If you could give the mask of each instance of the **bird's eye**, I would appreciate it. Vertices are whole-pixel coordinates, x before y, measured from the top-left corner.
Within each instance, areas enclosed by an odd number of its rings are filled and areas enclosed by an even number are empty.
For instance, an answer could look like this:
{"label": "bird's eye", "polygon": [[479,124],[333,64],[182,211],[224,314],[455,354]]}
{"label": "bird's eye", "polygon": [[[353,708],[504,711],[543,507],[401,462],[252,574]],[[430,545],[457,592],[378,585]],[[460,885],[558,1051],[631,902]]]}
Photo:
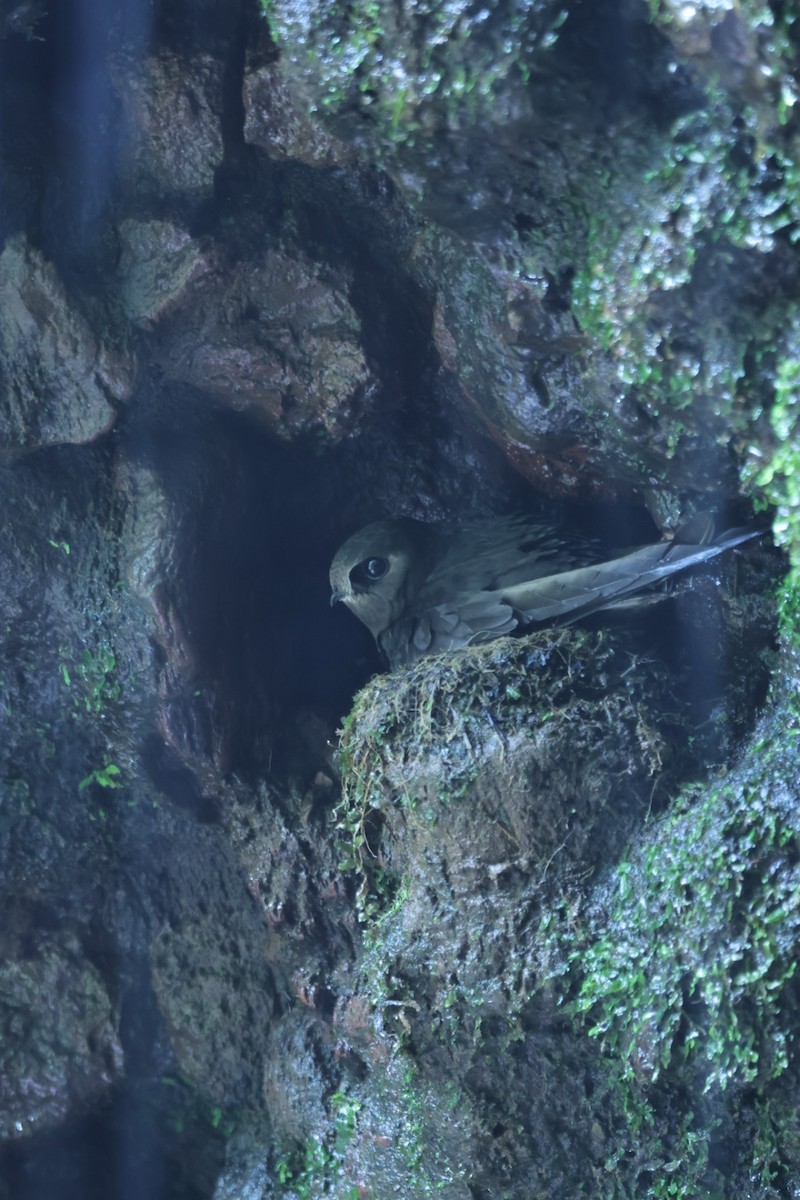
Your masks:
{"label": "bird's eye", "polygon": [[381,557],[371,557],[360,562],[351,572],[351,579],[355,585],[365,586],[379,580],[385,576],[389,568],[389,559]]}
{"label": "bird's eye", "polygon": [[377,580],[383,577],[387,572],[389,565],[388,559],[376,557],[365,560],[364,567],[365,575],[371,580]]}

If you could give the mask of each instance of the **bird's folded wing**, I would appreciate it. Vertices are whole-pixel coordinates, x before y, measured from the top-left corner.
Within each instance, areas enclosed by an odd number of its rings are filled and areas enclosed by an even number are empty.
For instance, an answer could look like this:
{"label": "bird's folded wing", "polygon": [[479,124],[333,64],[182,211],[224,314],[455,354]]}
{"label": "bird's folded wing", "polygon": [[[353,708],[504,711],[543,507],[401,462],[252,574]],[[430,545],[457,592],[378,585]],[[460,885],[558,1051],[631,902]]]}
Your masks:
{"label": "bird's folded wing", "polygon": [[435,563],[421,588],[420,601],[423,607],[433,607],[448,603],[456,595],[495,591],[569,568],[576,561],[595,562],[600,554],[594,541],[581,535],[556,530],[548,524],[528,517],[508,517],[470,522],[450,531],[449,536],[441,539]]}
{"label": "bird's folded wing", "polygon": [[427,654],[434,654],[499,637],[530,623],[565,625],[599,610],[641,602],[639,594],[674,574],[712,558],[726,550],[761,534],[760,530],[731,530],[712,545],[672,541],[646,546],[612,560],[533,579],[502,588],[468,588],[466,579],[450,580],[451,592],[433,599],[427,586],[422,597],[425,603],[385,629],[377,638],[393,669],[414,663]]}
{"label": "bird's folded wing", "polygon": [[740,543],[758,535],[755,531],[733,531],[712,546],[664,543],[643,547],[627,555],[606,562],[561,573],[504,589],[501,598],[528,622],[568,623],[596,611],[610,607],[680,571],[707,560]]}

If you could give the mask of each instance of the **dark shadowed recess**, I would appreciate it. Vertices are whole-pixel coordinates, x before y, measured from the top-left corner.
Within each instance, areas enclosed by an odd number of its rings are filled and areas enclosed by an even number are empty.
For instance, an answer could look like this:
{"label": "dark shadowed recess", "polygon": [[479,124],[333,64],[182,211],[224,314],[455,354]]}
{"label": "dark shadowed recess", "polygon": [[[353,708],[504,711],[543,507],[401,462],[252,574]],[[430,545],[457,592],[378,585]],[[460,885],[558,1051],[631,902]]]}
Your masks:
{"label": "dark shadowed recess", "polygon": [[597,101],[601,96],[609,117],[627,108],[641,114],[643,109],[665,124],[698,104],[701,95],[689,71],[664,53],[663,36],[655,24],[643,19],[642,5],[636,0],[581,0],[573,6],[560,32],[556,52],[562,62],[574,64],[577,75],[590,83],[591,93]]}

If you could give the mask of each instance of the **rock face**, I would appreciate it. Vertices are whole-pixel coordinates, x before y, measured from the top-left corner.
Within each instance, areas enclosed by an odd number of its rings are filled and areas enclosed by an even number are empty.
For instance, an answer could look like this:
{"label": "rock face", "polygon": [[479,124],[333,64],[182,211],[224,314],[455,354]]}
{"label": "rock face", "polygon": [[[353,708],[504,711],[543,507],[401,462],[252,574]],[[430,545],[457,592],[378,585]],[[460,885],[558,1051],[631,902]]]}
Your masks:
{"label": "rock face", "polygon": [[122,347],[109,347],[109,333],[103,330],[98,337],[94,323],[71,303],[56,268],[20,234],[7,242],[0,258],[0,379],[2,386],[2,412],[0,416],[0,444],[7,451],[90,441],[108,431],[117,416],[113,404],[121,402],[131,393],[133,362]]}
{"label": "rock face", "polygon": [[616,548],[654,539],[705,507],[733,526],[770,504],[791,564],[798,562],[797,18],[789,6],[516,0],[504,5],[270,4],[107,4],[97,8],[0,2],[0,585],[4,608],[0,649],[0,1198],[128,1196],[126,1179],[164,1200],[432,1197],[706,1196],[778,1200],[797,1179],[797,583],[782,554],[766,537],[687,580],[677,596],[636,617],[472,648],[387,677],[365,630],[328,603],[327,564],[346,534],[383,514],[446,519],[529,508]]}
{"label": "rock face", "polygon": [[123,173],[129,188],[157,201],[162,196],[195,203],[212,194],[215,172],[222,164],[224,152],[222,130],[224,62],[218,55],[198,53],[178,56],[171,51],[155,52],[138,57],[122,57],[115,65],[113,84],[121,106],[127,157]]}
{"label": "rock face", "polygon": [[122,1053],[112,1013],[112,1006],[103,981],[74,938],[60,934],[47,938],[35,933],[35,951],[21,954],[8,944],[2,974],[5,1060],[2,1090],[4,1141],[32,1134],[38,1128],[65,1119],[78,1108],[103,1094],[122,1073]]}
{"label": "rock face", "polygon": [[272,250],[239,264],[216,263],[190,291],[185,304],[162,324],[157,360],[168,379],[186,383],[203,392],[228,410],[244,413],[278,437],[289,439],[308,433],[339,436],[353,428],[364,407],[363,398],[375,381],[365,361],[358,318],[347,298],[347,278],[336,281],[309,261]]}

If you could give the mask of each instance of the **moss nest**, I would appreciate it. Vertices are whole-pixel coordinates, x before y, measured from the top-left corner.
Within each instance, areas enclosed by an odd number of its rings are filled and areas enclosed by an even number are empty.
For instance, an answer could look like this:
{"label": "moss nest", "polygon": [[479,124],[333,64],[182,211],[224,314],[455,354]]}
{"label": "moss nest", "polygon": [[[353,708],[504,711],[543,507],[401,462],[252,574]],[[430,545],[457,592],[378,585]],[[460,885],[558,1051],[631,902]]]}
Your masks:
{"label": "moss nest", "polygon": [[[344,863],[361,872],[361,902],[369,907],[392,876],[399,878],[433,855],[445,862],[449,885],[460,892],[475,889],[477,876],[514,862],[522,876],[591,870],[646,812],[674,792],[679,783],[726,757],[744,731],[764,688],[772,615],[764,612],[765,597],[721,598],[707,578],[673,606],[655,605],[655,615],[635,628],[575,628],[547,631],[425,660],[406,673],[377,677],[360,693],[342,732],[339,760],[343,779],[340,825]],[[683,614],[699,624],[691,643],[673,637]]]}

